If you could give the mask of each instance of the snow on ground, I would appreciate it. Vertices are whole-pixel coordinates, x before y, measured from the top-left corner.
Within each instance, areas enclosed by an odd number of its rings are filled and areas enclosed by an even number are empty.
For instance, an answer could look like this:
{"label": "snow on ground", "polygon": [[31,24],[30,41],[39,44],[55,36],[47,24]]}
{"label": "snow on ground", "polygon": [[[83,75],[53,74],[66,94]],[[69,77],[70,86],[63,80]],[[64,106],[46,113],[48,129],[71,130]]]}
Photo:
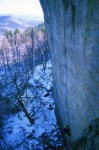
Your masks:
{"label": "snow on ground", "polygon": [[54,111],[55,106],[53,97],[52,92],[52,68],[51,63],[52,62],[48,61],[46,70],[44,72],[42,65],[35,67],[35,70],[33,76],[32,75],[29,81],[29,83],[28,90],[27,88],[28,97],[32,97],[30,98],[24,99],[26,105],[25,106],[34,121],[34,123],[32,126],[29,122],[23,111],[19,111],[18,113],[11,115],[3,120],[3,126],[0,130],[1,130],[0,147],[1,150],[49,150],[56,149],[56,150],[60,149],[61,150],[63,146],[63,140],[57,123]]}

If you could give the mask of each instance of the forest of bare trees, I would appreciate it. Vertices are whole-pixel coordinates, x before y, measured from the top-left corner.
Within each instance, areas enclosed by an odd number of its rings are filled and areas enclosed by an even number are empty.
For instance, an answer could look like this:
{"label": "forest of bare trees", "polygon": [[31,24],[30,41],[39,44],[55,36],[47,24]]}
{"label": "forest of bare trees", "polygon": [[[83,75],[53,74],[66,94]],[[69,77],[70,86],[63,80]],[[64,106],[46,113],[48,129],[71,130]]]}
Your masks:
{"label": "forest of bare trees", "polygon": [[34,66],[40,63],[42,63],[45,70],[46,65],[46,61],[48,57],[48,47],[46,33],[44,25],[40,25],[42,26],[34,28],[30,27],[28,28],[24,31],[23,32],[18,29],[17,29],[14,31],[10,31],[6,30],[3,37],[1,42],[0,45],[0,66],[2,66],[3,67],[5,71],[5,76],[8,70],[9,72],[10,70],[12,65],[14,65],[14,72],[20,72],[21,66],[20,66],[23,61],[25,66],[26,66],[25,71],[27,71],[27,72],[31,69],[32,73],[33,71]]}
{"label": "forest of bare trees", "polygon": [[[41,64],[42,64],[44,71],[46,68],[46,63],[49,57],[49,53],[47,39],[44,23],[34,28],[30,27],[25,29],[24,31],[19,31],[21,30],[17,29],[14,31],[5,30],[5,31],[0,44],[0,67],[1,73],[0,80],[1,92],[0,97],[2,97],[3,101],[4,104],[5,100],[5,99],[9,99],[12,103],[11,110],[14,106],[16,108],[17,105],[19,105],[27,117],[30,123],[34,123],[25,107],[22,97],[26,92],[25,97],[27,97],[27,88],[29,79],[31,75],[33,75],[34,70],[36,65]],[[13,88],[14,86],[14,92],[5,94],[2,94],[5,87],[8,88],[9,84],[11,87],[11,83]]]}

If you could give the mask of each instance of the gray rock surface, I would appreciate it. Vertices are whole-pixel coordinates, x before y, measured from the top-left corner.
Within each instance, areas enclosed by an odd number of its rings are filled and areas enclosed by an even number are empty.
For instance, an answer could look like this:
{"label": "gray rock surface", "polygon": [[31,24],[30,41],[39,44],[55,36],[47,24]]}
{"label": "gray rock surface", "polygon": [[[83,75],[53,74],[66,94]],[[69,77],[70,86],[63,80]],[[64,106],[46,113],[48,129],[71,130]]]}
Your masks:
{"label": "gray rock surface", "polygon": [[83,149],[86,150],[99,150],[99,118],[97,119],[96,119],[92,121],[91,122],[87,129],[85,130],[83,134],[81,139],[79,139],[77,143],[75,145],[75,150],[80,150],[78,149],[83,150]]}
{"label": "gray rock surface", "polygon": [[53,69],[53,86],[54,94],[56,101],[56,114],[58,115],[62,126],[69,124],[71,135],[71,141],[75,141],[80,138],[83,132],[87,127],[91,120],[99,117],[99,0],[40,0],[44,13],[45,22],[47,30],[48,38],[49,45],[51,53]]}

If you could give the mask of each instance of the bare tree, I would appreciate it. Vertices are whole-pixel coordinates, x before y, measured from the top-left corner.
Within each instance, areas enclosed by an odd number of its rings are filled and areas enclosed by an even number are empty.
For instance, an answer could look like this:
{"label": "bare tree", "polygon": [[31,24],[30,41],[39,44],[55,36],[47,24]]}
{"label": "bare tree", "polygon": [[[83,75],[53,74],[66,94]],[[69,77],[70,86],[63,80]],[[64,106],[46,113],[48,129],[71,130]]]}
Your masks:
{"label": "bare tree", "polygon": [[34,124],[34,122],[28,112],[24,105],[24,103],[22,101],[22,97],[25,91],[25,90],[27,87],[29,79],[29,76],[28,79],[24,84],[23,87],[19,88],[19,86],[17,80],[17,75],[15,72],[15,75],[13,79],[13,81],[15,85],[17,91],[16,96],[17,101],[18,99],[18,103],[21,107],[26,116],[31,124]]}
{"label": "bare tree", "polygon": [[26,37],[28,37],[29,38],[31,42],[30,43],[30,48],[28,48],[28,51],[30,49],[30,53],[29,51],[31,58],[31,63],[32,73],[33,75],[34,63],[34,35],[35,37],[34,29],[31,27],[29,27],[28,29],[27,27],[26,34],[27,32]]}
{"label": "bare tree", "polygon": [[1,55],[0,53],[2,61],[4,67],[5,73],[5,75],[7,75],[7,71],[9,68],[9,51],[8,44],[6,40],[7,39],[3,39],[2,41],[1,50]]}
{"label": "bare tree", "polygon": [[6,62],[5,53],[4,55],[4,50],[1,50],[1,54],[0,52],[2,62],[1,62],[4,68],[5,72],[5,77],[7,74]]}
{"label": "bare tree", "polygon": [[20,42],[20,36],[21,34],[19,29],[16,29],[14,32],[14,49],[16,61],[16,72],[20,72],[20,67],[21,59],[21,55]]}

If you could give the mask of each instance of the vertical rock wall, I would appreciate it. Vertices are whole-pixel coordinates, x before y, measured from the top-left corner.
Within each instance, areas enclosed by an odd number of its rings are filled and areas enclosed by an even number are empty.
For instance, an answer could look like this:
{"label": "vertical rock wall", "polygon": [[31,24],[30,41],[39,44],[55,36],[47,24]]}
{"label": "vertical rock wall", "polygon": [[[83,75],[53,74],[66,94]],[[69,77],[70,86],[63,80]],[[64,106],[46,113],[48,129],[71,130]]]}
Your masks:
{"label": "vertical rock wall", "polygon": [[71,137],[72,141],[75,141],[82,136],[81,135],[90,122],[92,120],[99,117],[99,1],[97,0],[40,0],[44,13],[45,20],[48,36],[49,45],[51,53],[52,58],[53,72],[53,85],[54,93],[56,101],[56,106],[57,112],[61,121],[62,126],[66,125],[70,125]]}

